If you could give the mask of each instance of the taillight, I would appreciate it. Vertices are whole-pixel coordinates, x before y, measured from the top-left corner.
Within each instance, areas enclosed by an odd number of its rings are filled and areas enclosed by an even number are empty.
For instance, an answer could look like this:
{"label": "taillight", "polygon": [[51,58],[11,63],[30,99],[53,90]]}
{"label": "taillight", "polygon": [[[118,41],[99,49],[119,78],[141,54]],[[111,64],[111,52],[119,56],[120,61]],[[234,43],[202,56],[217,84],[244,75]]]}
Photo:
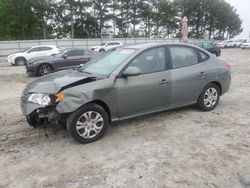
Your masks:
{"label": "taillight", "polygon": [[225,65],[229,70],[231,67],[232,66],[228,63],[225,63]]}

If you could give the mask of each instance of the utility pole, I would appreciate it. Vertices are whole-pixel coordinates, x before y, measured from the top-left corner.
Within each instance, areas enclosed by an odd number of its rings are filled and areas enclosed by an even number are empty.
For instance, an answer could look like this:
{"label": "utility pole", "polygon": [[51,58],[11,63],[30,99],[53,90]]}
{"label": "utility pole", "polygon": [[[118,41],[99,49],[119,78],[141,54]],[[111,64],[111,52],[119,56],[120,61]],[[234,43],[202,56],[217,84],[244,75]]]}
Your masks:
{"label": "utility pole", "polygon": [[74,16],[73,12],[74,14],[73,9],[71,4],[70,6],[70,10],[71,24],[71,39],[74,39],[74,18],[72,17]]}

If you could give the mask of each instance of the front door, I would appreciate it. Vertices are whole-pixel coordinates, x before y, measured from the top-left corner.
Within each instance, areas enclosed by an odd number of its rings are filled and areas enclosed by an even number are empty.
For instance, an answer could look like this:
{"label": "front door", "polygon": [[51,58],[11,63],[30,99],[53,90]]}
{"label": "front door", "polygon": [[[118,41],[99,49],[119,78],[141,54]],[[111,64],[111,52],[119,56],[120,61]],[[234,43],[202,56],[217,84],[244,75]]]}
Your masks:
{"label": "front door", "polygon": [[165,108],[169,105],[170,95],[170,73],[167,67],[166,56],[166,51],[165,47],[157,47],[143,52],[139,55],[130,63],[128,67],[138,67],[141,71],[141,75],[137,76],[129,77],[122,77],[117,79],[115,85],[115,90],[117,95],[119,115],[121,119],[154,111],[159,110]]}

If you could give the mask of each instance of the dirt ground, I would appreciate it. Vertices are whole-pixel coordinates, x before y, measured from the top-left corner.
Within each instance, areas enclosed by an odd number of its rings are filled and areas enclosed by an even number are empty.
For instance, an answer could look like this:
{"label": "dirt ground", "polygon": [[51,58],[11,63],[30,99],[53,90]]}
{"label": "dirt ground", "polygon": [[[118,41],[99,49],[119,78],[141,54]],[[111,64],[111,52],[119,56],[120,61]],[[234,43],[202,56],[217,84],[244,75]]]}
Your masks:
{"label": "dirt ground", "polygon": [[222,57],[232,65],[232,83],[230,91],[223,96],[217,108],[211,112],[201,112],[192,107],[157,114],[112,124],[103,139],[94,143],[83,145],[77,143],[63,130],[55,133],[47,129],[48,137],[44,135],[44,130],[30,128],[22,115],[19,105],[21,92],[27,83],[36,78],[26,76],[24,67],[14,67],[9,65],[1,58],[0,70],[0,187],[113,187],[233,187],[250,187],[250,50],[228,49],[222,51]]}

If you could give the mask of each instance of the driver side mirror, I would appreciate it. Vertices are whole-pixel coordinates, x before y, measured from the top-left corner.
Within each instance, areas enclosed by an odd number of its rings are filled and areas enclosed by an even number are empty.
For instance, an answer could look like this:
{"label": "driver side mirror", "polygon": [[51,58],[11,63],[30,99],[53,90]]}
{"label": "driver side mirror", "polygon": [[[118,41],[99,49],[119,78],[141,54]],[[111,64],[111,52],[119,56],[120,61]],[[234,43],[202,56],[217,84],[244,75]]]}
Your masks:
{"label": "driver side mirror", "polygon": [[67,59],[68,55],[67,56],[66,54],[62,56],[64,57],[62,58]]}
{"label": "driver side mirror", "polygon": [[123,74],[123,77],[128,77],[137,76],[141,75],[141,70],[139,68],[135,67],[129,67],[123,72],[122,76]]}

